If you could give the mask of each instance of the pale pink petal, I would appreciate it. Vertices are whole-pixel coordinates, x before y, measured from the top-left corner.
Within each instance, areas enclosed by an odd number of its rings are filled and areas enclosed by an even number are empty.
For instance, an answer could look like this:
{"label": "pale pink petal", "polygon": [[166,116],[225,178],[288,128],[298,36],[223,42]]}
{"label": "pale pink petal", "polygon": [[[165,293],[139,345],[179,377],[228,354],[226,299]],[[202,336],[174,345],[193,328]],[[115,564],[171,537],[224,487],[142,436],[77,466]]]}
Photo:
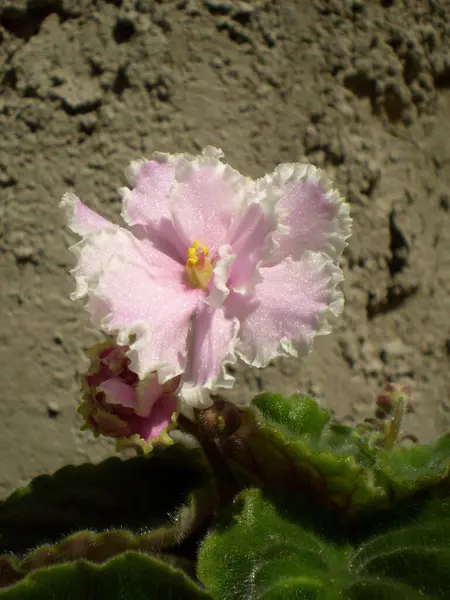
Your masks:
{"label": "pale pink petal", "polygon": [[281,196],[276,206],[280,219],[281,228],[275,238],[280,248],[276,256],[277,260],[290,256],[295,260],[300,259],[304,251],[323,251],[334,260],[340,256],[351,233],[351,219],[349,215],[349,206],[332,187],[331,183],[324,173],[312,165],[295,163],[279,165],[273,173],[258,181],[258,189],[273,195],[275,189]]}
{"label": "pale pink petal", "polygon": [[118,378],[114,377],[102,382],[98,387],[97,390],[105,393],[105,400],[107,404],[118,405],[135,410],[136,404],[136,393],[132,386],[127,384]]}
{"label": "pale pink petal", "polygon": [[221,308],[230,291],[228,284],[229,277],[236,255],[232,253],[231,246],[220,246],[217,252],[218,258],[215,263],[213,271],[213,276],[209,285],[208,295],[205,301],[207,304],[214,308]]}
{"label": "pale pink petal", "polygon": [[189,340],[189,358],[180,393],[183,400],[189,404],[199,407],[203,404],[205,397],[207,402],[211,403],[205,391],[211,391],[219,387],[231,388],[235,379],[226,372],[226,365],[234,363],[236,359],[234,352],[239,326],[236,317],[227,318],[222,309],[214,309],[204,303],[196,313],[193,320]]}
{"label": "pale pink petal", "polygon": [[252,290],[255,284],[259,279],[257,271],[257,267],[268,251],[271,243],[270,235],[276,228],[277,222],[274,214],[267,214],[259,203],[252,203],[248,207],[233,236],[229,242],[236,257],[231,269],[228,286],[235,291],[246,293]]}
{"label": "pale pink petal", "polygon": [[175,160],[168,155],[149,161],[144,160],[132,163],[126,171],[126,175],[133,185],[133,189],[123,188],[119,190],[123,197],[122,216],[129,225],[153,225],[158,224],[161,218],[170,218],[170,213],[168,205],[168,199],[170,191],[175,181]]}
{"label": "pale pink petal", "polygon": [[154,405],[158,399],[164,392],[164,386],[159,383],[158,378],[156,374],[152,373],[144,379],[139,381],[136,386],[136,393],[137,403],[135,411],[137,415],[144,417],[148,417],[152,411]]}
{"label": "pale pink petal", "polygon": [[[186,342],[190,319],[202,297],[202,290],[195,290],[184,284],[182,267],[173,261],[162,270],[159,265],[153,265],[146,263],[128,262],[127,257],[114,256],[100,275],[97,284],[90,289],[90,295],[93,300],[100,300],[103,313],[97,312],[92,319],[101,319],[101,327],[105,332],[117,335],[117,340],[120,345],[130,345],[127,355],[130,359],[130,369],[135,371],[142,380],[152,371],[157,371],[160,383],[178,375],[184,370],[186,359]],[[98,311],[98,303],[94,307]]]}
{"label": "pale pink petal", "polygon": [[148,442],[157,437],[171,424],[173,415],[177,410],[177,401],[176,397],[170,394],[165,394],[156,402],[151,413],[148,418],[140,420],[136,430],[140,437]]}
{"label": "pale pink petal", "polygon": [[152,161],[143,160],[132,163],[125,173],[133,185],[133,189],[123,188],[119,189],[122,199],[122,217],[129,226],[143,226],[147,236],[158,249],[181,262],[185,262],[186,249],[172,223],[168,203],[169,195],[175,181],[175,169],[178,162],[187,155],[168,155],[157,153]]}
{"label": "pale pink petal", "polygon": [[75,233],[82,236],[90,234],[111,225],[111,223],[95,212],[90,209],[82,203],[76,195],[72,193],[65,193],[60,203],[60,207],[64,210],[68,227]]}
{"label": "pale pink petal", "polygon": [[309,351],[315,335],[330,332],[326,319],[328,310],[336,314],[342,310],[342,293],[335,289],[342,277],[341,270],[327,257],[321,253],[305,253],[301,259],[295,262],[289,259],[270,267],[261,268],[262,281],[255,287],[255,296],[250,298],[234,293],[227,298],[224,307],[227,315],[238,317],[240,322],[239,341],[235,350],[248,364],[259,367],[264,367],[277,356],[301,356]]}
{"label": "pale pink petal", "polygon": [[220,246],[227,242],[227,233],[232,226],[236,219],[240,219],[249,190],[253,189],[253,182],[218,160],[218,150],[216,154],[204,151],[203,155],[194,159],[180,161],[177,165],[175,176],[176,180],[170,195],[170,208],[174,224],[182,237],[187,249],[196,240],[208,247],[211,259]]}
{"label": "pale pink petal", "polygon": [[76,282],[76,291],[70,295],[73,300],[87,295],[89,284],[95,282],[102,271],[113,255],[124,256],[128,260],[141,264],[155,265],[161,273],[176,268],[174,272],[179,273],[180,267],[171,259],[155,249],[148,240],[138,240],[132,233],[127,230],[112,224],[88,236],[70,248],[77,258],[77,264],[71,272]]}

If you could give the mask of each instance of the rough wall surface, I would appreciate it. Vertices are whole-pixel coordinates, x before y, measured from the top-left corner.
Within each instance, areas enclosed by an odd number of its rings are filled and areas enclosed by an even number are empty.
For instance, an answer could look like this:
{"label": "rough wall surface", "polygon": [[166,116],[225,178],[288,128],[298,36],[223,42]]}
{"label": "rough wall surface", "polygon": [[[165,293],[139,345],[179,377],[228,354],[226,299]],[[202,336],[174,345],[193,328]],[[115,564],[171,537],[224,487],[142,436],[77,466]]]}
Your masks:
{"label": "rough wall surface", "polygon": [[125,184],[123,170],[130,161],[156,150],[194,152],[211,143],[222,148],[233,167],[257,177],[280,162],[306,160],[326,169],[351,204],[355,224],[350,246],[344,255],[346,310],[331,336],[320,338],[307,361],[282,360],[263,371],[236,368],[238,384],[233,393],[248,396],[260,390],[310,391],[334,409],[337,417],[348,422],[369,415],[377,389],[388,379],[412,384],[414,407],[408,426],[425,442],[450,427],[450,141],[450,0],[159,0],[0,0],[0,496],[40,472],[51,472],[66,463],[100,459],[111,452],[111,446],[78,431],[76,370],[80,363],[80,352],[95,340],[81,306],[68,300],[73,284],[67,273],[74,261],[66,247],[76,239],[64,229],[57,206],[63,192],[71,188],[94,209],[118,220],[121,200],[115,189]]}

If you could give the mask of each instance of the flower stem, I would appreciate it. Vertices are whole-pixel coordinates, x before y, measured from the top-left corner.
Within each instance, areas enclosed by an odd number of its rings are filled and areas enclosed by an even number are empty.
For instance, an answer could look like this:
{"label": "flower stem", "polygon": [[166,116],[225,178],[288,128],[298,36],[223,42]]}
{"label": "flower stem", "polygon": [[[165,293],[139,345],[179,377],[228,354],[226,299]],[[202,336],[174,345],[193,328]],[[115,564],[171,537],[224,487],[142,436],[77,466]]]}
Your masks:
{"label": "flower stem", "polygon": [[220,506],[226,506],[230,504],[239,490],[239,487],[234,477],[230,468],[213,438],[207,435],[198,422],[195,422],[180,414],[177,420],[180,429],[194,436],[199,443],[208,461],[216,481],[219,501]]}
{"label": "flower stem", "polygon": [[393,448],[399,437],[402,422],[405,412],[406,405],[404,399],[400,398],[395,406],[394,415],[390,421],[387,429],[387,433],[384,441],[384,445],[387,450],[391,450]]}

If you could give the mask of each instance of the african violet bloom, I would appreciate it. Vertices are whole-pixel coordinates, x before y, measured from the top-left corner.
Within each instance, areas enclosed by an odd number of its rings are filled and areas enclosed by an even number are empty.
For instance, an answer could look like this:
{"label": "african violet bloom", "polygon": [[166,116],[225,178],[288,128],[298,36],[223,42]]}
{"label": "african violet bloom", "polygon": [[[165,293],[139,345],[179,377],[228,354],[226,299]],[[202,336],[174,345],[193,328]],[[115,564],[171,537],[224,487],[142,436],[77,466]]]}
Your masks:
{"label": "african violet bloom", "polygon": [[140,448],[147,454],[155,445],[163,443],[168,444],[173,443],[167,432],[174,426],[177,408],[177,399],[174,393],[180,382],[179,377],[159,385],[156,373],[151,373],[141,380],[129,368],[129,360],[126,354],[128,348],[118,346],[109,340],[95,345],[88,352],[89,363],[86,372],[81,375],[83,401],[78,411],[85,420],[84,429],[91,428],[96,436],[101,434],[110,437],[117,438],[117,450],[129,447]]}
{"label": "african violet bloom", "polygon": [[114,225],[88,208],[72,193],[65,194],[62,203],[68,213],[69,227],[84,238],[72,248],[79,260],[73,272],[78,287],[71,298],[88,297],[88,308],[94,325],[117,338],[118,345],[129,345],[130,368],[142,379],[156,370],[161,384],[181,374],[180,399],[191,406],[204,407],[211,403],[209,391],[221,387],[231,387],[234,380],[226,371],[226,365],[240,357],[250,365],[262,367],[278,356],[299,356],[308,353],[315,335],[329,332],[326,318],[328,311],[338,315],[343,305],[341,292],[336,289],[343,275],[336,263],[350,234],[351,223],[348,208],[323,174],[310,164],[281,164],[273,173],[255,181],[245,177],[221,161],[222,151],[209,147],[199,156],[155,154],[152,159],[132,163],[126,173],[132,187],[120,189],[123,200],[122,215],[128,227]]}

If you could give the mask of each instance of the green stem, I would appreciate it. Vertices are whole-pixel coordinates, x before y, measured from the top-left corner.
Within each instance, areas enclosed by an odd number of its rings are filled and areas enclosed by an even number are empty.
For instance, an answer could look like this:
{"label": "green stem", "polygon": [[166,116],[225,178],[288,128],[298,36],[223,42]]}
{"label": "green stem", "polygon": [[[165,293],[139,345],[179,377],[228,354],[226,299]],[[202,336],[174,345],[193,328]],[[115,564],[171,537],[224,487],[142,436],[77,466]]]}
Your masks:
{"label": "green stem", "polygon": [[384,445],[387,450],[391,450],[393,448],[399,437],[403,417],[405,413],[406,405],[405,400],[402,398],[398,400],[395,406],[395,410],[394,415],[389,424],[387,428],[387,433],[385,438]]}
{"label": "green stem", "polygon": [[214,440],[207,435],[198,424],[192,421],[180,413],[178,417],[177,422],[180,429],[194,436],[199,443],[210,465],[214,477],[216,481],[220,506],[226,506],[230,504],[239,490],[239,487],[235,479],[229,466],[223,456]]}

